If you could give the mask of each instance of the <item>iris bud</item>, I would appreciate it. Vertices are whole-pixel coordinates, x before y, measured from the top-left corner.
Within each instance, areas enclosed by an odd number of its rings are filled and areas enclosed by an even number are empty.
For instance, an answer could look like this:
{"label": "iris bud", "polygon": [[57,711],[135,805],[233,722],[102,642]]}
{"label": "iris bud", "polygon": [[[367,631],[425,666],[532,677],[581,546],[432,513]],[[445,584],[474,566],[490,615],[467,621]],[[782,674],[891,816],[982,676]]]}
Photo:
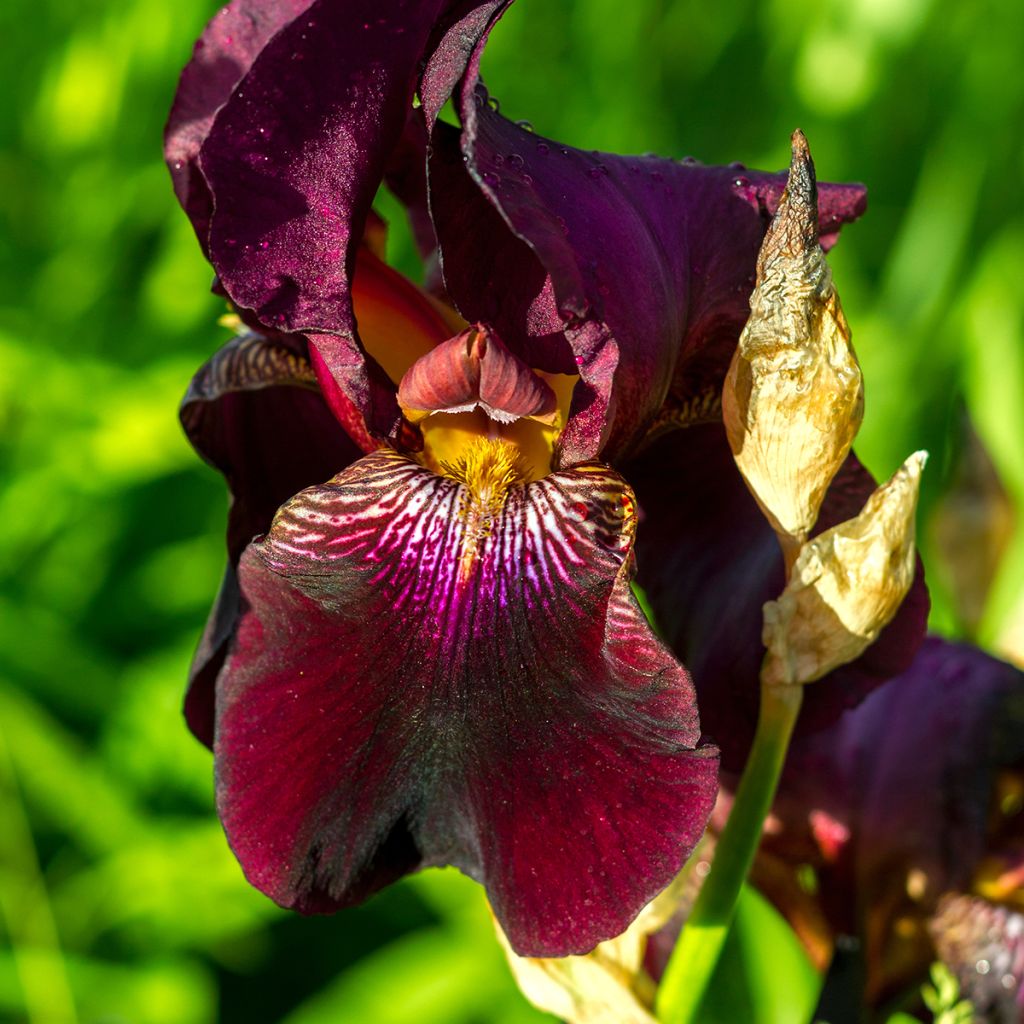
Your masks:
{"label": "iris bud", "polygon": [[915,570],[914,521],[921,473],[927,457],[924,451],[911,455],[891,479],[872,494],[859,515],[830,529],[803,545],[781,597],[765,605],[763,641],[768,650],[761,677],[766,685],[804,684],[817,680],[832,670],[857,658],[873,641],[894,616],[912,584]]}
{"label": "iris bud", "polygon": [[751,315],[741,335],[723,389],[723,417],[728,438],[739,469],[758,504],[780,538],[784,550],[794,553],[812,529],[828,486],[846,457],[863,416],[862,374],[850,343],[850,334],[818,236],[817,190],[813,165],[804,135],[799,130],[792,135],[792,159],[787,186],[758,255],[756,286],[751,297]]}

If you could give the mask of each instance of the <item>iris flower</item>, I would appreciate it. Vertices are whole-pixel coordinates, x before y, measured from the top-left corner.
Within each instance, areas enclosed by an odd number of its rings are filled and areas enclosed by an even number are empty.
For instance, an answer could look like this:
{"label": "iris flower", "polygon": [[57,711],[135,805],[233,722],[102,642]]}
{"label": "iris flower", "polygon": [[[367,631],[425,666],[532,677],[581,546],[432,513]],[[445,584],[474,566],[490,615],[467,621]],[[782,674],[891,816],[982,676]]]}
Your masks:
{"label": "iris flower", "polygon": [[[1024,1011],[1024,736],[1024,673],[970,646],[928,638],[908,672],[886,684],[830,728],[794,743],[753,878],[787,915],[819,962],[837,942],[843,969],[830,974],[827,996],[838,1007],[879,1006],[917,987],[932,962],[942,958],[957,975],[981,1020],[1017,1022]],[[814,869],[818,887],[813,894],[798,883],[800,867]]]}
{"label": "iris flower", "polygon": [[[719,521],[716,547],[686,561],[702,542],[700,517],[722,517],[717,394],[746,313],[758,247],[786,175],[582,151],[544,138],[500,116],[478,76],[483,42],[509,1],[234,0],[209,24],[184,72],[167,129],[166,152],[177,192],[225,294],[248,328],[196,374],[181,418],[196,450],[225,474],[232,492],[226,577],[195,660],[185,713],[195,734],[214,748],[218,811],[247,878],[281,905],[312,913],[354,904],[410,870],[452,864],[482,883],[514,950],[537,957],[581,952],[618,933],[679,870],[703,831],[717,791],[717,749],[701,735],[691,675],[650,628],[633,595],[634,537],[651,533],[650,565],[667,556],[687,599],[668,602],[699,624],[724,602],[748,608],[776,569],[744,517]],[[384,179],[405,204],[435,278],[429,297],[382,263],[371,202]],[[826,244],[865,207],[861,186],[821,186],[821,228]],[[895,624],[898,642],[843,691],[850,701],[908,658],[915,627]],[[722,672],[704,677],[720,743],[743,713]],[[634,468],[645,486],[642,513],[628,479]],[[451,98],[461,127],[437,120]],[[849,490],[865,489],[864,473],[853,467]]]}

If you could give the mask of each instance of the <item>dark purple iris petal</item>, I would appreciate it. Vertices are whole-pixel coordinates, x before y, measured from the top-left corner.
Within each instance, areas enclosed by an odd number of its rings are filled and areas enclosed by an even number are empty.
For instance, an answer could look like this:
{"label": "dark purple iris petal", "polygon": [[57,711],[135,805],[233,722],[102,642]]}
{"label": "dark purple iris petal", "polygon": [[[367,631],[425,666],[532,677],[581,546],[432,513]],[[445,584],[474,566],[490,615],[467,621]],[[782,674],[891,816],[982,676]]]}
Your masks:
{"label": "dark purple iris petal", "polygon": [[447,16],[438,28],[431,48],[432,52],[424,70],[420,86],[420,92],[427,125],[433,125],[445,104],[452,95],[472,63],[471,77],[474,82],[478,72],[479,57],[489,31],[514,0],[455,0],[449,4]]}
{"label": "dark purple iris petal", "polygon": [[309,7],[311,0],[233,0],[212,19],[195,46],[192,58],[183,70],[165,131],[165,154],[178,198],[192,222],[204,251],[208,253],[209,222],[212,211],[212,196],[198,165],[199,151],[209,132],[217,112],[230,96],[270,38],[282,27]]}
{"label": "dark purple iris petal", "polygon": [[[670,395],[674,403],[685,403],[722,379],[749,308],[756,256],[769,218],[785,186],[786,174],[770,175],[735,167],[710,167],[661,159],[584,152],[547,140],[510,122],[492,109],[481,86],[463,93],[461,137],[439,127],[430,171],[431,199],[448,292],[466,319],[490,322],[528,362],[548,370],[577,370],[582,378],[561,444],[562,465],[590,457],[620,458],[636,442]],[[820,224],[828,236],[865,209],[862,187],[820,185]],[[563,332],[574,358],[566,362]]]}
{"label": "dark purple iris petal", "polygon": [[[763,603],[780,595],[784,585],[784,570],[777,540],[750,495],[734,463],[720,421],[675,431],[658,441],[623,470],[636,490],[644,517],[638,534],[638,580],[646,591],[659,624],[676,653],[689,666],[697,686],[704,731],[722,747],[723,763],[734,770],[743,765],[757,719],[759,670],[765,652],[761,639]],[[914,586],[894,620],[862,657],[808,687],[797,730],[806,731],[824,727],[878,685],[908,668],[923,637],[929,604],[920,566]],[[858,513],[876,484],[852,455],[833,483],[823,506],[817,531]]]}
{"label": "dark purple iris petal", "polygon": [[209,235],[211,258],[224,286],[236,304],[254,310],[262,322],[279,329],[327,331],[314,342],[341,388],[364,413],[371,430],[387,435],[398,429],[394,396],[368,373],[357,338],[350,291],[356,248],[389,155],[402,134],[424,51],[444,0],[412,4],[374,0],[317,0],[267,44],[217,117],[202,148],[200,163],[216,202]]}
{"label": "dark purple iris petal", "polygon": [[190,671],[190,686],[186,699],[186,717],[193,732],[207,745],[213,745],[213,682],[221,666],[238,611],[238,590],[233,570],[245,546],[256,535],[266,532],[278,507],[299,490],[333,476],[363,454],[340,427],[318,391],[312,371],[306,359],[277,340],[251,334],[232,340],[198,371],[182,403],[181,420],[190,441],[203,458],[224,474],[232,495],[228,524],[229,565]]}
{"label": "dark purple iris petal", "polygon": [[968,645],[928,637],[908,671],[884,685],[827,731],[797,739],[790,751],[777,810],[790,831],[808,831],[810,817],[819,810],[846,827],[850,837],[845,859],[855,877],[841,880],[852,902],[851,880],[861,893],[880,892],[901,880],[910,869],[917,868],[927,875],[927,894],[933,903],[945,891],[966,889],[984,852],[990,818],[994,772],[999,767],[1024,767],[1024,673]]}
{"label": "dark purple iris petal", "polygon": [[510,491],[491,528],[473,530],[474,505],[466,489],[387,450],[369,455],[327,485],[305,491],[284,507],[268,535],[243,555],[240,578],[247,608],[229,661],[218,682],[217,774],[219,807],[228,837],[250,881],[280,903],[305,911],[328,911],[357,901],[404,872],[426,865],[453,864],[481,881],[514,947],[525,955],[579,953],[622,930],[644,903],[669,882],[699,838],[715,796],[717,759],[712,749],[695,747],[699,732],[690,679],[648,628],[630,593],[631,499],[620,477],[603,467],[583,466]]}

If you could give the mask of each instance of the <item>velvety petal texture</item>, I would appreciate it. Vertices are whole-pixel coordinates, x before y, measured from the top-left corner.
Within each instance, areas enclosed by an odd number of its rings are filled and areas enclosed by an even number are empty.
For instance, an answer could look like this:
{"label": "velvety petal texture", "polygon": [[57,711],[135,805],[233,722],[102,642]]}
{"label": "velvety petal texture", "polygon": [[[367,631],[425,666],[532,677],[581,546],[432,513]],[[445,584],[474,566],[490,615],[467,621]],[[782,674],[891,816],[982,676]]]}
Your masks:
{"label": "velvety petal texture", "polygon": [[[438,125],[430,174],[431,200],[447,291],[465,318],[489,322],[526,361],[545,370],[579,373],[582,378],[560,446],[563,466],[601,453],[613,462],[630,450],[671,397],[673,410],[704,399],[709,386],[717,393],[749,307],[757,250],[786,183],[786,175],[746,171],[741,165],[711,167],[650,157],[622,157],[566,147],[514,124],[493,109],[481,85],[472,90],[470,78],[463,93],[461,134]],[[866,205],[863,187],[820,185],[820,222],[827,241],[841,224],[858,217]]]}
{"label": "velvety petal texture", "polygon": [[276,32],[310,6],[311,0],[233,0],[217,13],[196,43],[192,58],[183,70],[165,131],[165,154],[177,196],[192,222],[204,251],[208,256],[208,234],[213,202],[208,185],[198,166],[199,153],[218,111],[228,99],[263,48]]}
{"label": "velvety petal texture", "polygon": [[[530,133],[493,110],[477,77],[484,39],[509,0],[403,2],[296,0],[276,7],[253,0],[229,6],[210,26],[185,73],[168,130],[167,154],[179,191],[230,299],[274,330],[310,331],[326,370],[375,436],[397,439],[402,425],[392,395],[365,362],[350,296],[356,246],[375,192],[386,172],[410,206],[421,245],[438,238],[447,290],[467,320],[490,322],[520,357],[536,368],[582,376],[556,462],[565,466],[603,454],[611,462],[623,456],[655,419],[707,399],[708,386],[721,378],[744,319],[758,245],[785,184],[785,176],[651,158],[624,158],[572,149]],[[821,185],[821,229],[826,243],[865,207],[862,187]],[[435,127],[429,179],[422,171],[427,129],[455,90],[463,128]],[[424,118],[410,102],[418,87]]]}
{"label": "velvety petal texture", "polygon": [[228,568],[190,671],[190,685],[186,700],[186,718],[194,734],[209,746],[213,740],[213,683],[220,668],[238,615],[238,591],[234,568],[245,547],[254,536],[266,532],[279,506],[300,489],[332,477],[362,454],[339,425],[321,395],[307,359],[280,340],[249,333],[232,340],[197,372],[183,401],[180,414],[185,433],[203,458],[225,475],[232,497],[228,520]]}
{"label": "velvety petal texture", "polygon": [[[669,433],[623,469],[636,491],[642,514],[637,547],[639,584],[645,589],[657,622],[676,653],[690,669],[697,687],[704,731],[722,748],[723,764],[738,770],[744,763],[756,723],[759,673],[764,651],[762,640],[762,605],[782,593],[785,577],[779,543],[737,472],[721,421],[716,420]],[[924,636],[929,603],[920,565],[915,583],[896,617],[860,658],[807,687],[797,729],[801,733],[823,728],[880,684],[908,668]],[[832,483],[823,505],[816,533],[857,514],[874,489],[875,481],[852,455]]]}
{"label": "velvety petal texture", "polygon": [[619,476],[599,465],[584,465],[508,491],[503,506],[484,522],[478,501],[463,483],[433,474],[390,450],[365,457],[326,485],[305,491],[284,506],[265,539],[246,550],[239,577],[247,609],[218,685],[217,800],[230,842],[250,880],[279,903],[306,911],[326,911],[357,901],[405,871],[432,864],[452,864],[481,881],[515,950],[531,957],[579,953],[622,931],[643,905],[672,879],[701,835],[718,786],[715,750],[696,747],[699,729],[688,675],[651,632],[629,589],[635,517],[631,494]]}

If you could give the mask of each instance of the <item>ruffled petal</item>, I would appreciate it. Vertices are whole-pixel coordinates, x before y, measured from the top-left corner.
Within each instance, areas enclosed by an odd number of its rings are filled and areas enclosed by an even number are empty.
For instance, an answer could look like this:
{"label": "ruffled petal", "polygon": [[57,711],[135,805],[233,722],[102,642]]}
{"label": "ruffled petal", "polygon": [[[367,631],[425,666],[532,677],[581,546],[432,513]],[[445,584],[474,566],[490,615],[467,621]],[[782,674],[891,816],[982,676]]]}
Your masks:
{"label": "ruffled petal", "polygon": [[279,506],[299,490],[333,476],[363,454],[337,423],[317,388],[312,369],[305,358],[279,340],[251,334],[233,339],[197,372],[182,403],[180,415],[185,432],[200,455],[224,474],[232,495],[227,531],[229,562],[225,577],[191,667],[185,711],[190,728],[203,743],[213,745],[213,685],[238,615],[239,601],[234,568],[248,541],[267,530]]}
{"label": "ruffled petal", "polygon": [[264,325],[277,330],[317,332],[313,342],[338,387],[359,410],[372,435],[395,438],[400,425],[392,398],[368,368],[358,338],[350,291],[356,250],[373,198],[405,128],[423,62],[432,57],[434,92],[457,79],[465,60],[459,54],[475,41],[472,34],[490,24],[489,5],[435,0],[415,4],[377,0],[316,0],[268,40],[220,110],[202,143],[199,164],[215,205],[209,229],[209,253],[221,283],[236,305],[252,311]]}
{"label": "ruffled petal", "polygon": [[[636,490],[644,520],[638,535],[638,580],[644,588],[665,637],[692,672],[698,691],[703,728],[722,748],[723,763],[732,769],[743,766],[757,718],[760,666],[765,653],[761,637],[763,603],[776,598],[784,586],[784,570],[777,540],[736,470],[721,422],[712,422],[672,432],[625,466],[624,473]],[[929,604],[920,564],[914,585],[895,618],[862,657],[807,687],[798,727],[800,733],[825,727],[877,686],[908,668],[923,638]],[[859,512],[876,483],[852,455],[830,487],[816,528],[818,532]]]}
{"label": "ruffled petal", "polygon": [[366,0],[338,4],[332,0],[315,0],[305,13],[291,21],[268,42],[216,118],[201,150],[200,164],[216,203],[210,229],[210,255],[221,281],[236,304],[253,310],[263,323],[276,329],[332,332],[316,339],[318,348],[341,388],[361,407],[372,430],[385,434],[394,429],[394,408],[381,408],[358,345],[350,291],[356,250],[388,157],[401,135],[426,44],[444,3],[440,0],[413,5]]}
{"label": "ruffled petal", "polygon": [[208,254],[209,223],[212,212],[212,196],[198,165],[199,153],[220,108],[228,99],[265,45],[278,30],[309,7],[312,0],[232,0],[212,19],[195,45],[192,58],[183,70],[165,130],[165,157],[170,170],[176,194],[192,223],[204,252]]}
{"label": "ruffled petal", "polygon": [[[561,443],[561,465],[597,455],[614,461],[630,450],[670,397],[673,407],[684,407],[720,385],[748,311],[757,253],[769,218],[784,188],[787,175],[746,171],[742,166],[706,167],[695,163],[585,152],[548,140],[517,126],[493,110],[481,85],[472,90],[470,78],[463,94],[461,137],[438,125],[430,171],[431,202],[448,292],[467,320],[489,322],[527,362],[542,369],[579,372],[581,380]],[[866,207],[863,187],[820,185],[820,221],[827,238]]]}
{"label": "ruffled petal", "polygon": [[645,903],[671,880],[701,835],[716,792],[717,759],[712,748],[695,749],[699,731],[689,677],[650,631],[630,592],[633,499],[620,477],[592,464],[509,489],[503,509],[481,528],[471,492],[387,449],[366,457],[325,486],[304,491],[282,509],[268,536],[243,555],[240,578],[247,609],[218,687],[217,775],[219,808],[229,839],[250,881],[278,902],[307,912],[331,910],[357,901],[403,873],[425,865],[453,864],[485,885],[493,907],[516,952],[534,957],[579,953],[622,931]]}

